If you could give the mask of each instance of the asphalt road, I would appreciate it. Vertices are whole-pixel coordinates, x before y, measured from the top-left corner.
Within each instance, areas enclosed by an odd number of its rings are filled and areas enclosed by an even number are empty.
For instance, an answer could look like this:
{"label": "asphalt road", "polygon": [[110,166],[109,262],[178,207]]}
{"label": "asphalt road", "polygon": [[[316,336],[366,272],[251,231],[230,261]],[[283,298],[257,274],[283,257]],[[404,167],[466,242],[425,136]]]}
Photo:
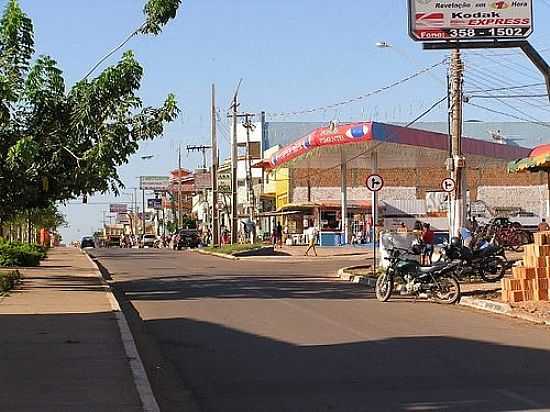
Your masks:
{"label": "asphalt road", "polygon": [[401,299],[379,304],[369,290],[334,279],[336,268],[358,262],[358,258],[292,260],[287,258],[233,261],[186,252],[147,249],[137,250],[103,249],[94,252],[111,274],[117,288],[129,301],[143,322],[138,336],[146,336],[159,353],[158,357],[146,355],[150,375],[157,368],[171,369],[173,379],[153,380],[155,392],[163,410],[182,410],[181,400],[176,394],[189,387],[202,411],[415,411],[503,411],[550,410],[550,329],[466,309]]}

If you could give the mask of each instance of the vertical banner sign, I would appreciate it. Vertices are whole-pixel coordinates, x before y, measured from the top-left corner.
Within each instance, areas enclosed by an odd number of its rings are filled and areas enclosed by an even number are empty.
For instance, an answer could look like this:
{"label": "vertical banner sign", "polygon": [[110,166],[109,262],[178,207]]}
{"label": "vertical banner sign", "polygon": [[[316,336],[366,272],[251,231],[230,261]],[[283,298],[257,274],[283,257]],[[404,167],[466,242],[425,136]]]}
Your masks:
{"label": "vertical banner sign", "polygon": [[409,0],[409,34],[413,40],[422,42],[435,41],[462,40],[513,39],[525,39],[533,33],[533,13],[532,0],[520,0],[516,1],[508,0],[469,1],[447,0]]}

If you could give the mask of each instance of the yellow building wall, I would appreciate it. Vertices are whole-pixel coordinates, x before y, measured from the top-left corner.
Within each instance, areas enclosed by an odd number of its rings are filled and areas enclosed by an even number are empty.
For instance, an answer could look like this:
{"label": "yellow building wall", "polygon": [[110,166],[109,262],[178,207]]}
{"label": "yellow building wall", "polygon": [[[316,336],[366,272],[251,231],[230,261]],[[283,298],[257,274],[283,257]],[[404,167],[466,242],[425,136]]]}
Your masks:
{"label": "yellow building wall", "polygon": [[276,175],[274,179],[275,183],[276,209],[278,209],[284,206],[289,203],[289,194],[290,188],[289,173],[289,169],[284,168],[280,168],[272,172]]}

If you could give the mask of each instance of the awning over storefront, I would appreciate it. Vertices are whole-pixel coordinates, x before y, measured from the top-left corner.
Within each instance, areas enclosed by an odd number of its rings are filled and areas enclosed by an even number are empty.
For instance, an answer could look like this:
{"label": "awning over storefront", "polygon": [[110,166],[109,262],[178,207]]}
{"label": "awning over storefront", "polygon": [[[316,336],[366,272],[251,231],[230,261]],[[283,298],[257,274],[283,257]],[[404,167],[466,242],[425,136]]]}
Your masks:
{"label": "awning over storefront", "polygon": [[[378,164],[386,168],[440,167],[449,156],[449,137],[444,134],[374,122],[360,122],[316,129],[307,135],[300,138],[295,142],[282,148],[269,158],[260,162],[255,166],[271,169],[283,166],[290,168],[315,168],[324,169],[336,167],[345,160],[348,168],[370,168],[370,153],[376,149]],[[503,164],[513,159],[527,156],[530,150],[518,146],[504,145],[471,138],[462,138],[462,149],[470,167],[485,167],[497,164]]]}

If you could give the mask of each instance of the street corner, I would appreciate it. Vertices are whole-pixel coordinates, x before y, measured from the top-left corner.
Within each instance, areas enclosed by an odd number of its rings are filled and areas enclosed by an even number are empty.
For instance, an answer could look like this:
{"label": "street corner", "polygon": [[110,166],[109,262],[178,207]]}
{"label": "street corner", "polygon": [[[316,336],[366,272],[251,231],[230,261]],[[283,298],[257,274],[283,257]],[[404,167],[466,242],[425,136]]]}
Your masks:
{"label": "street corner", "polygon": [[376,279],[372,275],[372,265],[358,265],[356,266],[351,266],[342,268],[338,270],[337,275],[341,280],[371,288],[374,288],[376,284]]}

